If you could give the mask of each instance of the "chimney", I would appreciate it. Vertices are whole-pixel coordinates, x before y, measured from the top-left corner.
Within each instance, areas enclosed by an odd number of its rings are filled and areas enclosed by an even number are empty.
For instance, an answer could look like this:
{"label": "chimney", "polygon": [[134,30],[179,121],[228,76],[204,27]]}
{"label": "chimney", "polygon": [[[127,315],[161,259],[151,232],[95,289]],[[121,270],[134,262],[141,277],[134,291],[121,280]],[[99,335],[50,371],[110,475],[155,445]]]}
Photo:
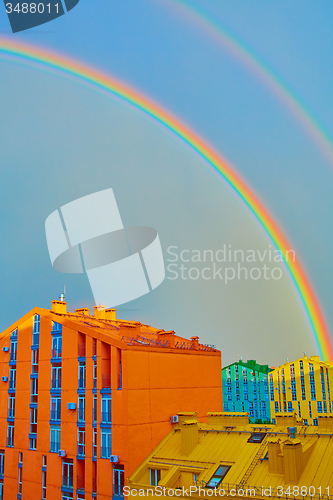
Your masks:
{"label": "chimney", "polygon": [[192,343],[193,348],[197,350],[199,347],[199,338],[198,336],[194,336],[189,339],[193,342]]}
{"label": "chimney", "polygon": [[116,320],[116,309],[114,308],[110,308],[112,309],[105,309],[105,319],[108,320],[112,321]]}
{"label": "chimney", "polygon": [[101,305],[94,307],[94,315],[96,319],[106,319],[105,316],[105,306]]}
{"label": "chimney", "polygon": [[53,300],[51,303],[51,311],[55,313],[62,314],[66,314],[67,312],[67,302],[66,302],[63,300]]}
{"label": "chimney", "polygon": [[89,316],[89,308],[78,308],[80,309],[75,309],[75,313],[77,314],[86,315],[84,316]]}
{"label": "chimney", "polygon": [[301,441],[295,440],[293,441],[287,441],[284,443],[283,452],[284,463],[285,479],[286,483],[290,483],[297,484],[302,474],[304,468],[303,459],[303,453]]}
{"label": "chimney", "polygon": [[281,450],[280,439],[272,438],[268,443],[268,451],[269,473],[272,474],[276,473],[280,474],[284,472],[284,466],[283,455]]}
{"label": "chimney", "polygon": [[199,437],[199,433],[198,424],[197,420],[187,420],[182,422],[181,427],[181,454],[187,456],[194,450],[198,443]]}

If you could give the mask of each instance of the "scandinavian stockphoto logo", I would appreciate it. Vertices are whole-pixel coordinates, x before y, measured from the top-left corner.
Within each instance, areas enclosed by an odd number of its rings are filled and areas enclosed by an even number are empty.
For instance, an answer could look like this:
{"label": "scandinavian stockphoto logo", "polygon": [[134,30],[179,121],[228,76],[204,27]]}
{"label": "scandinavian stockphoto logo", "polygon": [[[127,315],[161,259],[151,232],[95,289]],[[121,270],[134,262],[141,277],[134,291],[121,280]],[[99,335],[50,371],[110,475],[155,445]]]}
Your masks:
{"label": "scandinavian stockphoto logo", "polygon": [[78,199],[67,204],[55,211],[46,219],[45,226],[47,243],[52,265],[55,270],[65,273],[87,273],[96,305],[103,305],[107,307],[115,307],[147,294],[161,284],[165,277],[165,271],[162,250],[157,231],[152,228],[144,226],[131,226],[124,228],[113,192],[111,188]]}
{"label": "scandinavian stockphoto logo", "polygon": [[54,1],[46,0],[19,2],[16,1],[10,2],[3,0],[13,33],[19,32],[25,30],[44,24],[61,16],[73,9],[79,2],[79,0],[52,0]]}

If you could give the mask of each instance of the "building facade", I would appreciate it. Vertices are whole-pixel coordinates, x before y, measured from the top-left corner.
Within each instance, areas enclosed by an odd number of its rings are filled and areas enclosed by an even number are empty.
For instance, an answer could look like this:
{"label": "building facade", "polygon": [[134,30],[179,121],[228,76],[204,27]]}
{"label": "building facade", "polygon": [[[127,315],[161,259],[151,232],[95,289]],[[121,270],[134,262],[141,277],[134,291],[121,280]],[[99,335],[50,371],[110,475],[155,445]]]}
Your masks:
{"label": "building facade", "polygon": [[239,361],[227,366],[222,369],[223,408],[227,412],[248,412],[251,420],[261,419],[263,421],[270,421],[270,405],[268,381],[268,374],[272,369],[267,365],[260,365],[254,360],[248,360],[247,362]]}
{"label": "building facade", "polygon": [[271,414],[273,421],[279,414],[287,412],[297,412],[298,416],[304,419],[305,424],[318,426],[318,417],[332,415],[332,409],[331,389],[333,382],[333,362],[322,362],[319,356],[312,356],[308,358],[305,354],[304,357],[292,362],[287,362],[279,367],[269,374],[270,396]]}
{"label": "building facade", "polygon": [[124,480],[171,429],[170,416],[192,406],[194,400],[199,410],[199,418],[205,420],[208,407],[222,408],[220,371],[221,359],[219,351],[199,343],[197,337],[188,340],[168,332],[135,322],[116,319],[114,309],[95,308],[95,315],[89,315],[89,309],[78,309],[73,313],[67,312],[66,302],[52,301],[52,310],[35,308],[0,335],[0,365],[2,377],[0,385],[0,498],[6,500],[21,499],[79,500],[96,498],[100,500],[123,497]]}
{"label": "building facade", "polygon": [[209,414],[207,423],[199,423],[195,414],[179,414],[179,422],[134,472],[128,479],[126,490],[129,498],[142,496],[155,497],[159,495],[167,498],[174,497],[200,499],[209,498],[228,498],[242,499],[250,497],[262,500],[269,498],[298,498],[317,500],[324,497],[328,500],[333,499],[333,469],[331,465],[331,458],[333,451],[333,417],[319,417],[318,427],[304,426],[303,420],[294,415],[281,415],[276,418],[276,424],[250,424],[247,414],[213,412]]}

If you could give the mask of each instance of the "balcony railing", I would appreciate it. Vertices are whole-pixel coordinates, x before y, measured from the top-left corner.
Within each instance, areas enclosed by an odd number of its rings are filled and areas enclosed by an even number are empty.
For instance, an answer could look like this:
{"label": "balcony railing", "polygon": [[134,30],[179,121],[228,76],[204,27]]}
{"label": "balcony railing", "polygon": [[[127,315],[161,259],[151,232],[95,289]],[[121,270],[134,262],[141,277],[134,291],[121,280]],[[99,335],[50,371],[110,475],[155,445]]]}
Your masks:
{"label": "balcony railing", "polygon": [[7,437],[7,447],[13,447],[14,443],[14,438],[12,437]]}
{"label": "balcony railing", "polygon": [[73,477],[69,476],[62,476],[62,486],[69,488],[73,488]]}
{"label": "balcony railing", "polygon": [[11,390],[15,390],[16,386],[16,380],[10,380],[9,383],[9,389]]}
{"label": "balcony railing", "polygon": [[93,422],[96,422],[97,420],[97,409],[95,408],[93,408]]}
{"label": "balcony railing", "polygon": [[15,409],[13,408],[8,408],[8,418],[14,418],[15,416]]}
{"label": "balcony railing", "polygon": [[86,345],[84,344],[78,344],[78,357],[85,357],[86,355]]}
{"label": "balcony railing", "polygon": [[93,457],[97,457],[97,445],[93,445]]}
{"label": "balcony railing", "polygon": [[111,423],[111,412],[102,412],[101,415],[101,423]]}
{"label": "balcony railing", "polygon": [[110,374],[103,374],[102,377],[102,389],[110,389],[111,387],[111,378]]}
{"label": "balcony railing", "polygon": [[77,489],[82,490],[86,489],[85,488],[85,478],[84,476],[78,475],[77,478]]}
{"label": "balcony railing", "polygon": [[93,378],[93,388],[96,389],[97,387],[97,379],[95,378]]}
{"label": "balcony railing", "polygon": [[58,453],[58,452],[60,449],[60,441],[51,441],[50,444],[50,451],[53,452]]}
{"label": "balcony railing", "polygon": [[123,496],[123,493],[124,485],[120,484],[113,484],[113,495],[116,496]]}
{"label": "balcony railing", "polygon": [[85,454],[85,445],[83,444],[78,444],[77,447],[77,452],[78,456],[84,456]]}
{"label": "balcony railing", "polygon": [[32,345],[34,346],[38,346],[39,344],[39,333],[33,333],[32,340]]}
{"label": "balcony railing", "polygon": [[61,416],[61,411],[59,410],[51,410],[51,414],[50,419],[53,420],[60,420]]}
{"label": "balcony railing", "polygon": [[111,456],[111,448],[109,447],[101,447],[101,458],[105,458],[109,459]]}
{"label": "balcony railing", "polygon": [[16,361],[17,359],[17,351],[11,351],[10,354],[10,361]]}
{"label": "balcony railing", "polygon": [[57,389],[61,389],[61,379],[59,378],[57,379],[52,379],[51,382],[51,388],[55,390]]}
{"label": "balcony railing", "polygon": [[52,349],[52,357],[53,359],[57,359],[62,357],[62,349],[58,348],[54,348],[56,349]]}
{"label": "balcony railing", "polygon": [[85,378],[82,377],[78,379],[78,388],[81,389],[85,389],[86,385],[86,383]]}
{"label": "balcony railing", "polygon": [[83,422],[85,421],[85,409],[83,408],[79,408],[78,411],[78,421]]}

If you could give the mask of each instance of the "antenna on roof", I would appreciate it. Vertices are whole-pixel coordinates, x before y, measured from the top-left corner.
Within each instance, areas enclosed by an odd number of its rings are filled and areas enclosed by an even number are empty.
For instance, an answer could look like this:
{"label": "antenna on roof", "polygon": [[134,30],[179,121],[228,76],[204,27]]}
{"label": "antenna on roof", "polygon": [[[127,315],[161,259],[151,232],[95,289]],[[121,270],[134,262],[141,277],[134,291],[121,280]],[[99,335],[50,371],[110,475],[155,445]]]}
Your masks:
{"label": "antenna on roof", "polygon": [[66,287],[64,284],[64,292],[59,295],[59,297],[60,301],[64,302],[65,301],[65,297]]}

